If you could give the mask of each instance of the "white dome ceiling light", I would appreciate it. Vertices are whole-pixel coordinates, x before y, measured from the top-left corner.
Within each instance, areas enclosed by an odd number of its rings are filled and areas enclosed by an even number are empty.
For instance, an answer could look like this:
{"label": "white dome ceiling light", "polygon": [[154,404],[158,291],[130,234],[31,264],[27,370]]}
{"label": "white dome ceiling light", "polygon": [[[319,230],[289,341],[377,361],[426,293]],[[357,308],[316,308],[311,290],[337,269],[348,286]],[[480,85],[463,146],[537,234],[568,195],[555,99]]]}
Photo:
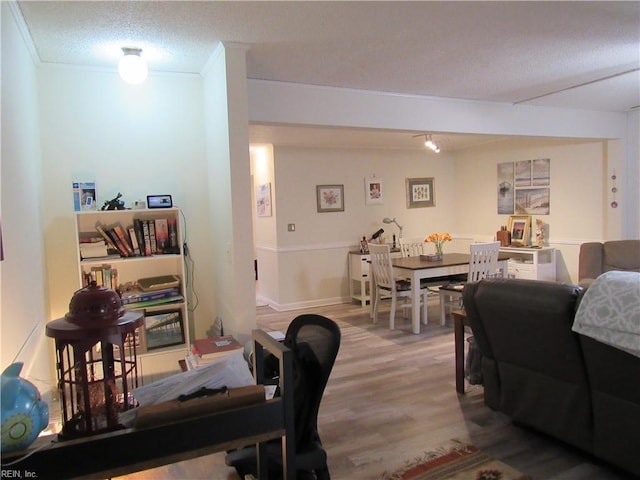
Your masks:
{"label": "white dome ceiling light", "polygon": [[146,80],[148,73],[148,69],[144,60],[141,56],[142,49],[136,48],[122,47],[124,56],[120,59],[118,69],[121,78],[126,82],[133,85],[137,85],[142,83]]}

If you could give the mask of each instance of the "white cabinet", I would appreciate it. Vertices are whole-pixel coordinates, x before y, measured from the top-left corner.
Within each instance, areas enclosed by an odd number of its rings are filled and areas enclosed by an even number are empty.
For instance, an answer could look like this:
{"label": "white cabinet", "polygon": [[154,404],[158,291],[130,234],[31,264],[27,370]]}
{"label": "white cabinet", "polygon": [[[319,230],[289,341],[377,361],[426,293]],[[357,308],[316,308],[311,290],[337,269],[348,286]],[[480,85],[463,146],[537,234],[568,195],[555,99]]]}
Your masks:
{"label": "white cabinet", "polygon": [[[78,265],[78,288],[84,287],[93,278],[98,283],[112,288],[135,284],[139,279],[155,277],[176,276],[179,280],[178,291],[166,293],[168,298],[138,304],[132,303],[127,308],[143,312],[145,316],[145,325],[136,333],[139,375],[145,384],[160,376],[180,371],[178,362],[186,357],[189,351],[190,337],[185,283],[186,279],[183,254],[182,226],[179,209],[175,208],[161,209],[97,211],[76,213],[76,242]],[[81,258],[81,239],[97,233],[96,224],[108,227],[119,225],[129,234],[128,228],[134,226],[134,220],[146,221],[147,225],[156,224],[163,228],[165,218],[170,226],[166,232],[170,237],[173,233],[173,248],[165,248],[164,253],[159,253],[156,246],[156,254],[144,255],[144,251],[138,255],[125,257],[110,255],[109,257]]]}
{"label": "white cabinet", "polygon": [[365,306],[370,299],[369,264],[370,258],[370,254],[363,254],[359,252],[349,252],[349,282],[350,298],[360,302],[363,307]]}
{"label": "white cabinet", "polygon": [[511,278],[515,278],[552,281],[556,281],[556,252],[554,248],[550,247],[535,248],[517,247],[501,247],[500,252],[509,255],[507,274]]}

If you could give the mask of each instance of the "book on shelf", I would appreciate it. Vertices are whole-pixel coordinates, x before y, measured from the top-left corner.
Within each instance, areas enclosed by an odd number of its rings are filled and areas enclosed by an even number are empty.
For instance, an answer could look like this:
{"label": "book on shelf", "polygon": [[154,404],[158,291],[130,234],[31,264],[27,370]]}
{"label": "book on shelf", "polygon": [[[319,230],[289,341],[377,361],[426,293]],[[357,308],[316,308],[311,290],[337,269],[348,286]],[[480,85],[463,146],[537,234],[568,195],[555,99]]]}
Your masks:
{"label": "book on shelf", "polygon": [[88,271],[83,271],[83,286],[85,287],[91,284],[91,282],[96,282],[97,286],[102,286],[116,290],[118,285],[118,272],[116,268],[112,268],[109,264],[104,264],[104,265],[93,267]]}
{"label": "book on shelf", "polygon": [[142,223],[142,220],[138,218],[133,218],[133,227],[137,242],[139,246],[140,255],[144,256],[148,256],[150,252],[148,254],[145,247],[145,242],[144,231]]}
{"label": "book on shelf", "polygon": [[129,226],[131,227],[128,227],[128,232],[131,246],[132,246],[133,251],[136,256],[140,256],[141,252],[135,230],[133,226]]}
{"label": "book on shelf", "polygon": [[167,218],[156,218],[155,223],[156,247],[157,253],[164,253],[168,250],[169,246],[169,238],[168,223]]}
{"label": "book on shelf", "polygon": [[169,299],[181,295],[180,290],[178,287],[164,289],[147,292],[140,290],[131,290],[122,293],[121,299],[123,305],[127,304],[131,304],[161,299]]}
{"label": "book on shelf", "polygon": [[123,307],[128,310],[133,309],[137,309],[156,306],[167,304],[178,303],[184,301],[184,295],[176,295],[169,297],[165,298],[161,298],[153,300],[142,301],[134,303],[123,304]]}
{"label": "book on shelf", "polygon": [[80,255],[81,259],[89,259],[105,257],[109,256],[109,251],[105,243],[99,244],[93,244],[87,243],[85,244],[80,244]]}
{"label": "book on shelf", "polygon": [[101,244],[106,244],[105,239],[97,232],[79,232],[79,241],[80,245],[84,245],[88,244],[92,245]]}
{"label": "book on shelf", "polygon": [[117,223],[112,225],[111,230],[116,234],[117,238],[127,254],[126,256],[135,256],[133,249],[128,238],[128,232],[119,224]]}
{"label": "book on shelf", "polygon": [[152,255],[151,246],[151,241],[150,236],[149,225],[148,221],[144,220],[140,220],[142,226],[144,239],[145,256],[150,256]]}
{"label": "book on shelf", "polygon": [[138,288],[143,291],[152,291],[165,289],[178,287],[181,280],[179,276],[175,275],[163,275],[160,276],[141,278],[137,280]]}
{"label": "book on shelf", "polygon": [[97,222],[95,226],[96,231],[103,237],[107,245],[112,249],[121,252],[117,245],[113,238],[107,231],[108,229],[103,225]]}
{"label": "book on shelf", "polygon": [[157,248],[156,230],[155,225],[155,221],[153,220],[146,220],[149,230],[149,235],[151,247],[151,254],[154,255],[158,253]]}
{"label": "book on shelf", "polygon": [[169,249],[170,249],[169,253],[173,253],[177,254],[181,252],[180,251],[178,239],[177,222],[177,218],[173,217],[168,219],[169,244]]}
{"label": "book on shelf", "polygon": [[227,335],[223,336],[218,336],[195,339],[192,345],[192,354],[199,358],[200,362],[210,361],[224,356],[243,348],[241,344],[231,335]]}

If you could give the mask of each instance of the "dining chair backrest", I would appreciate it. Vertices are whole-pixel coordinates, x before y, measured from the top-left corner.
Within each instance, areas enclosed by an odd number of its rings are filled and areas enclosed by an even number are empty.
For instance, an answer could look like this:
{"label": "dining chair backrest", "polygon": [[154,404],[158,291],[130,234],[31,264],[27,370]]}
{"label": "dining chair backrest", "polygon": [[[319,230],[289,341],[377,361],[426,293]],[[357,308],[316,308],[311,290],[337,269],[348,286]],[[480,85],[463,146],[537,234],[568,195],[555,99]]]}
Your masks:
{"label": "dining chair backrest", "polygon": [[490,277],[496,274],[498,270],[498,256],[501,242],[489,242],[487,243],[475,243],[470,245],[470,260],[467,282],[476,282],[488,276]]}
{"label": "dining chair backrest", "polygon": [[369,249],[371,265],[373,272],[374,281],[378,285],[391,290],[395,288],[395,281],[393,273],[393,267],[391,263],[390,245],[369,244]]}
{"label": "dining chair backrest", "polygon": [[425,245],[424,238],[399,238],[398,240],[401,252],[401,257],[409,257],[423,255],[425,254]]}

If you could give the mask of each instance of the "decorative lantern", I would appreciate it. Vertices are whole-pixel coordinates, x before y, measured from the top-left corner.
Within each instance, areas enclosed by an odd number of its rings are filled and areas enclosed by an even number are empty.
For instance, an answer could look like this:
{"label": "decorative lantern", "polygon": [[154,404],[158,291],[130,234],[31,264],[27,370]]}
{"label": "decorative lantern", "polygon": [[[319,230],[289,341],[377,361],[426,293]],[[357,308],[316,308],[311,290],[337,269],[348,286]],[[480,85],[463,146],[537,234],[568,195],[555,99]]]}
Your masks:
{"label": "decorative lantern", "polygon": [[118,414],[136,406],[131,391],[138,386],[136,331],[143,323],[143,313],[128,312],[122,307],[120,296],[113,290],[98,286],[93,282],[89,286],[75,292],[70,302],[69,311],[64,317],[50,322],[46,325],[46,335],[55,339],[58,388],[60,393],[63,425],[60,439],[74,438],[123,428],[118,419]]}

